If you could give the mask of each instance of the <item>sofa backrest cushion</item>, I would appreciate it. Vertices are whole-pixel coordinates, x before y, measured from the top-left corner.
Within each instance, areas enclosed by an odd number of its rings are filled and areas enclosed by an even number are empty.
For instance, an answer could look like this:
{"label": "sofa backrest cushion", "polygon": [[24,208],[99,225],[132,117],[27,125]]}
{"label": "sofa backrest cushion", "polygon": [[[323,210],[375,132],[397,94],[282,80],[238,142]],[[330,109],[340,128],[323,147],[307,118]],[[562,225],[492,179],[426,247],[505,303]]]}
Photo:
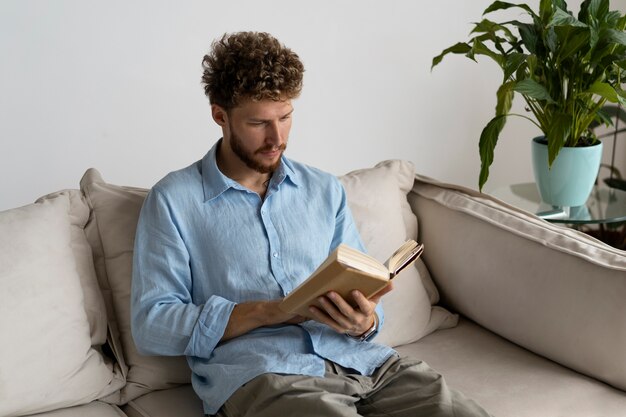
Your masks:
{"label": "sofa backrest cushion", "polygon": [[568,367],[622,389],[626,388],[626,254],[580,232],[547,222],[486,195],[460,187],[444,184],[425,178],[419,178],[409,198],[420,219],[420,236],[430,250],[424,252],[425,260],[445,302],[460,313],[488,329],[532,351]]}
{"label": "sofa backrest cushion", "polygon": [[89,169],[84,175],[80,182],[81,189],[91,210],[91,215],[85,231],[94,253],[94,262],[96,270],[109,312],[109,323],[111,330],[110,344],[124,372],[127,382],[121,393],[120,403],[125,403],[146,393],[155,390],[164,389],[190,382],[191,372],[184,357],[169,357],[143,356],[138,353],[132,337],[130,323],[130,297],[134,240],[139,213],[147,193],[146,189],[119,186],[106,183],[96,169]]}
{"label": "sofa backrest cushion", "polygon": [[88,211],[77,191],[68,191],[44,198],[37,203],[0,213],[0,326],[2,337],[0,345],[0,416],[32,414],[87,403],[94,400],[114,397],[124,383],[123,378],[98,350],[106,335],[103,304],[94,279],[90,249],[81,230],[87,219]]}

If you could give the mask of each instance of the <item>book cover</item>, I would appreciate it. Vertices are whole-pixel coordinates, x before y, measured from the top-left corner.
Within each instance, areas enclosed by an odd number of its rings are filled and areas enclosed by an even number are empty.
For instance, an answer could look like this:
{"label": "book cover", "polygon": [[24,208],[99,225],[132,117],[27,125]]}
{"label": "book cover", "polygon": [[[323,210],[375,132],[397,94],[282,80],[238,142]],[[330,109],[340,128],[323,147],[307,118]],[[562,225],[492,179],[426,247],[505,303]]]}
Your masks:
{"label": "book cover", "polygon": [[368,299],[387,285],[389,281],[417,260],[422,253],[424,248],[423,244],[419,244],[413,240],[409,240],[396,250],[384,264],[374,258],[346,245],[342,244],[312,273],[310,277],[293,290],[281,303],[280,307],[283,311],[310,317],[309,306],[314,305],[320,307],[317,298],[333,290],[338,293],[352,305],[356,305],[350,293],[356,289],[362,292]]}

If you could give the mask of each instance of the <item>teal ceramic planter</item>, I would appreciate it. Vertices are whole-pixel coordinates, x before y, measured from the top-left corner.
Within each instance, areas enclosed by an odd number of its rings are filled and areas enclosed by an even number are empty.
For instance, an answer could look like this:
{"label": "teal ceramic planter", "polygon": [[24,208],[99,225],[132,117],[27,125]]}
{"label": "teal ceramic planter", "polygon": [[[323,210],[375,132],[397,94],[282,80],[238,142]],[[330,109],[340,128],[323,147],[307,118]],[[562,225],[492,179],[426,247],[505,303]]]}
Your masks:
{"label": "teal ceramic planter", "polygon": [[549,170],[548,165],[548,147],[543,136],[532,139],[532,157],[534,174],[540,195],[543,201],[554,206],[563,207],[574,207],[584,205],[592,191],[600,166],[602,154],[602,143],[586,147],[566,147],[562,148]]}

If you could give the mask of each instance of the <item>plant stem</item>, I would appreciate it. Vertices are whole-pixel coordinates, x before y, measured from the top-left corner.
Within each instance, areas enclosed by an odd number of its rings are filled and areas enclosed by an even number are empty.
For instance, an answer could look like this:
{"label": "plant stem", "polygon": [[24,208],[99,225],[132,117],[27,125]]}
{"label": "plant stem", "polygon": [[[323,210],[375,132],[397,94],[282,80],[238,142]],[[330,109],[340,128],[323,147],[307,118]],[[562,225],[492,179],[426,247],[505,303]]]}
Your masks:
{"label": "plant stem", "polygon": [[542,129],[540,125],[534,120],[524,115],[515,113],[509,113],[505,116],[515,116],[523,118],[530,121],[540,129]]}

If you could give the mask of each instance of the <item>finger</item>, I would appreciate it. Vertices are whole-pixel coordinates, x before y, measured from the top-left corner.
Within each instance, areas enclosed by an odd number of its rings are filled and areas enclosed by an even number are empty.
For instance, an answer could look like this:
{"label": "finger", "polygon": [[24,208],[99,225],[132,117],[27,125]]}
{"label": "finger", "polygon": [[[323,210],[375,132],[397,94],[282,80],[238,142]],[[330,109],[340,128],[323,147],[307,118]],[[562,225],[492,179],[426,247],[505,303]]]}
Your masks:
{"label": "finger", "polygon": [[334,304],[341,313],[345,316],[349,317],[354,315],[355,311],[353,307],[339,294],[333,291],[332,291],[327,294],[327,296]]}
{"label": "finger", "polygon": [[334,320],[324,311],[314,306],[310,306],[309,311],[313,317],[314,320],[326,325],[330,327],[339,333],[344,333],[345,329],[341,326]]}
{"label": "finger", "polygon": [[[327,314],[345,330],[354,328],[354,322],[355,310],[339,295],[333,292],[330,292],[327,297],[320,297],[319,300],[320,304]],[[341,305],[341,308],[337,305]]]}
{"label": "finger", "polygon": [[361,313],[366,316],[370,316],[376,307],[376,303],[365,297],[361,292],[357,290],[353,290],[352,295],[357,304],[358,310]]}

